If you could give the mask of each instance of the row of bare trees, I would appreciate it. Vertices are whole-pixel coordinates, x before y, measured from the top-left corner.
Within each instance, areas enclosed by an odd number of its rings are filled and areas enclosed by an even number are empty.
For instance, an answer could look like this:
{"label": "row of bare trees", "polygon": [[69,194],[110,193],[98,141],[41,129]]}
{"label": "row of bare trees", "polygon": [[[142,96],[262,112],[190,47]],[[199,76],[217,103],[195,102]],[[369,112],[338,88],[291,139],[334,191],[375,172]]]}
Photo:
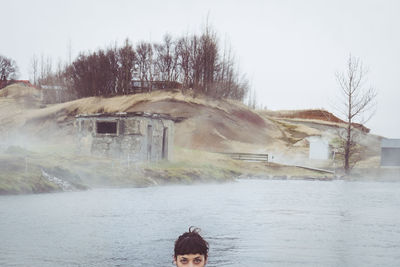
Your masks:
{"label": "row of bare trees", "polygon": [[67,85],[75,91],[78,97],[96,96],[124,94],[128,93],[128,91],[132,78],[132,73],[136,56],[131,45],[127,42],[123,48],[110,48],[106,50],[101,49],[96,52],[85,55],[86,54],[80,54],[74,62],[66,68],[65,76]]}
{"label": "row of bare trees", "polygon": [[53,64],[53,60],[50,56],[46,56],[42,53],[39,58],[36,54],[31,57],[30,63],[30,73],[31,77],[30,79],[32,83],[36,86],[40,87],[43,85],[52,85],[50,86],[59,85],[64,85],[66,64],[59,59],[57,63]]}
{"label": "row of bare trees", "polygon": [[153,82],[160,82],[178,85],[182,91],[192,90],[195,95],[202,94],[217,98],[229,98],[239,100],[243,100],[249,89],[249,85],[245,75],[240,74],[231,49],[221,49],[215,32],[208,27],[200,36],[195,34],[176,38],[166,34],[160,43],[139,42],[135,47],[127,39],[122,47],[112,47],[105,49],[100,49],[94,52],[82,53],[70,64],[65,67],[63,73],[54,73],[46,76],[46,80],[57,80],[57,83],[69,88],[79,97],[110,95],[119,95],[131,93],[132,81],[136,80],[141,87],[151,91]]}

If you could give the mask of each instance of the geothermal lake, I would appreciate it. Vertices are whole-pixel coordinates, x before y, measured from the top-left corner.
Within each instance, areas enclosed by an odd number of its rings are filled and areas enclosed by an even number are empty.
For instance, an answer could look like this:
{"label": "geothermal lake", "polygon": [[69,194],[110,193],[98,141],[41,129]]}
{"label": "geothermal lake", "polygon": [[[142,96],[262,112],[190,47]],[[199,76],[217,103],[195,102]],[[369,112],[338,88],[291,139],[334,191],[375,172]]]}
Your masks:
{"label": "geothermal lake", "polygon": [[233,183],[186,186],[172,186],[124,189],[98,189],[81,192],[0,197],[0,266],[172,266],[173,243],[178,236],[192,225],[202,228],[203,235],[210,243],[209,266],[233,266],[237,267],[256,266],[400,266],[400,183],[327,181],[241,180]]}

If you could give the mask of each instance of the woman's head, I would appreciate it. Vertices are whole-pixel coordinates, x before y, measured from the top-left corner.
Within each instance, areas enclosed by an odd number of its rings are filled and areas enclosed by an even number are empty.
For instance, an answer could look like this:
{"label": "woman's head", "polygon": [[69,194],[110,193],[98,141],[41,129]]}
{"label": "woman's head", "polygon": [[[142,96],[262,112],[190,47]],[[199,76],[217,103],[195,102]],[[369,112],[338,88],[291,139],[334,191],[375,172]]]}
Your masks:
{"label": "woman's head", "polygon": [[174,262],[178,267],[183,266],[205,266],[208,256],[208,243],[203,239],[199,233],[200,229],[196,228],[190,227],[188,232],[183,233],[175,242],[174,253]]}

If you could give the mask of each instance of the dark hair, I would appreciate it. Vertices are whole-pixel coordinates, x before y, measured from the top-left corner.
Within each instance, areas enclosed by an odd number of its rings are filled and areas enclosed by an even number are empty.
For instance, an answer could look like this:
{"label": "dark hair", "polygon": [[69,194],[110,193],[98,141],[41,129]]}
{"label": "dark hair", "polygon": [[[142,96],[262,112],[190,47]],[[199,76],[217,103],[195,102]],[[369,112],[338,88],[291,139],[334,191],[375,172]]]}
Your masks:
{"label": "dark hair", "polygon": [[174,252],[174,256],[175,258],[179,255],[193,254],[197,254],[204,255],[206,259],[208,255],[208,248],[209,250],[208,243],[201,237],[200,233],[199,235],[200,229],[198,228],[190,227],[188,232],[186,232],[179,236],[177,240],[175,242]]}

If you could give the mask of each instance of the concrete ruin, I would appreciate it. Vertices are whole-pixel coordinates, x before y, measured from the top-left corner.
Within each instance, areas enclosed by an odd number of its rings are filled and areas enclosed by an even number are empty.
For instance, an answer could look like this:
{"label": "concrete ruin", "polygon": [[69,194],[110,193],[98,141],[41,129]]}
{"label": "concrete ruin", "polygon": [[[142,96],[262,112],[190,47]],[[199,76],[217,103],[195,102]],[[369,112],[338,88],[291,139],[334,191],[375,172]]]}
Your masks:
{"label": "concrete ruin", "polygon": [[75,127],[77,134],[77,146],[80,154],[88,154],[123,159],[135,162],[167,160],[171,160],[173,155],[174,123],[177,120],[166,114],[156,114],[141,112],[130,113],[122,112],[121,113],[83,114],[76,116]]}

